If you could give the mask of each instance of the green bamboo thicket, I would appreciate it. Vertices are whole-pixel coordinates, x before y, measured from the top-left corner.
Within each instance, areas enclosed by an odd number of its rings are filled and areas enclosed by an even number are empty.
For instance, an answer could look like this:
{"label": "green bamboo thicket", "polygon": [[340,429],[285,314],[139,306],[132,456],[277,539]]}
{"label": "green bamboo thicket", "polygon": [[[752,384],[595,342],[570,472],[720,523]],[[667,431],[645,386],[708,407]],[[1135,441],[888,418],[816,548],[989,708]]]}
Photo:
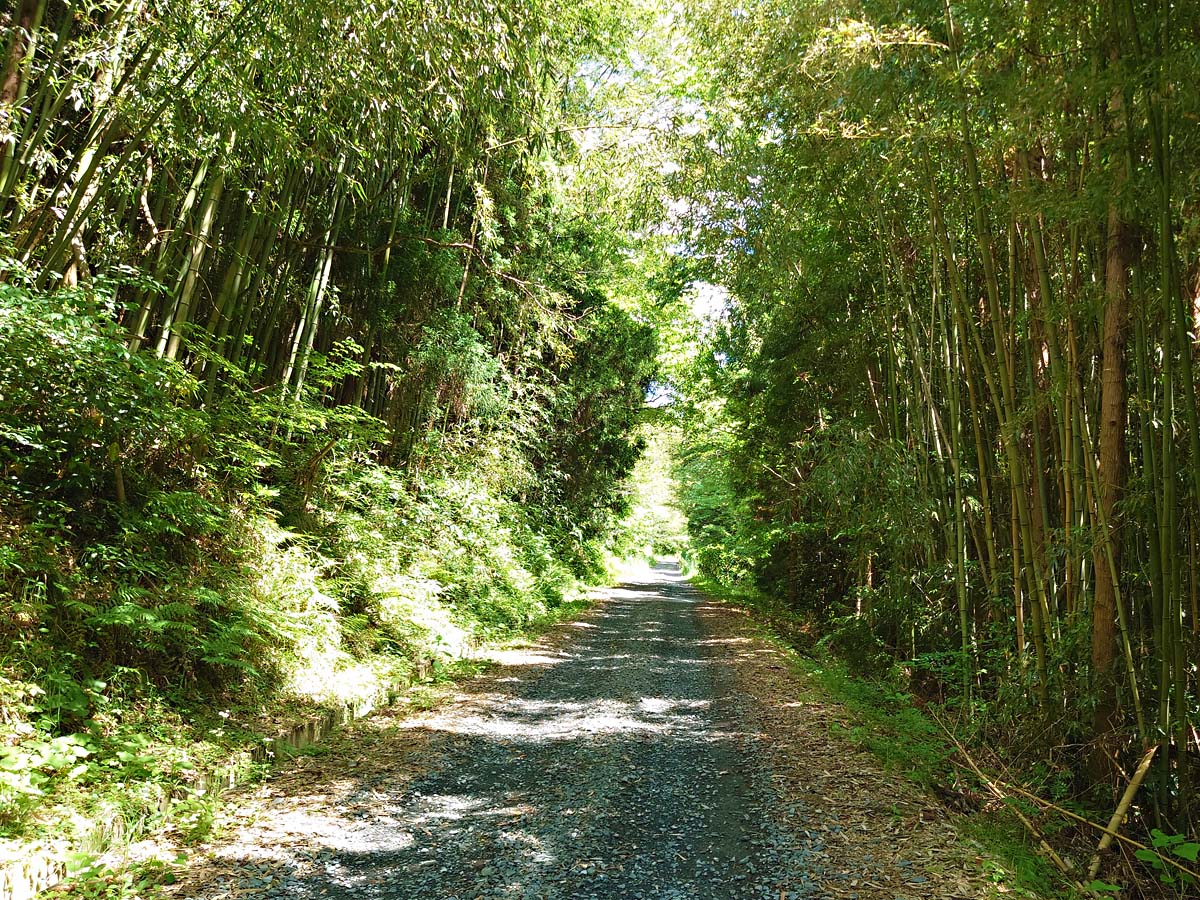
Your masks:
{"label": "green bamboo thicket", "polygon": [[1061,792],[1116,789],[1150,747],[1159,747],[1143,815],[1167,833],[1189,833],[1196,818],[1200,436],[1197,418],[1197,123],[1195,3],[1119,0],[1084,7],[1065,3],[762,3],[697,4],[695,34],[718,62],[704,95],[706,119],[677,177],[690,205],[691,246],[704,278],[727,287],[731,298],[682,378],[693,385],[694,415],[705,423],[680,451],[697,560],[712,578],[755,582],[823,619],[832,641],[876,675],[901,666],[919,693],[952,703],[978,738],[1032,764],[1054,760],[1075,777]]}
{"label": "green bamboo thicket", "polygon": [[427,658],[444,659],[549,615],[603,573],[641,444],[635,428],[657,349],[652,329],[633,313],[648,295],[620,217],[584,200],[579,136],[590,115],[584,63],[618,54],[639,13],[619,5],[496,1],[300,3],[265,0],[22,0],[0,11],[0,257],[0,638],[14,649],[0,658],[1,827],[16,836],[59,828],[69,808],[121,781],[179,787],[172,746],[211,741],[200,711],[224,708],[246,727],[276,702],[345,702],[330,690],[366,691]]}

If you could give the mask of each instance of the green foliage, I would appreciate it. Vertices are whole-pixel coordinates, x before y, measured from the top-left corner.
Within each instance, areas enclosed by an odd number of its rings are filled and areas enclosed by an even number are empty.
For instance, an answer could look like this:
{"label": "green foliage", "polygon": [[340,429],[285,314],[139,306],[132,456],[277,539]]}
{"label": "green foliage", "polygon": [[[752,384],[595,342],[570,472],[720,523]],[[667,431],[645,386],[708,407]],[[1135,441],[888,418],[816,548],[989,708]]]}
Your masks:
{"label": "green foliage", "polygon": [[197,421],[181,403],[195,391],[194,382],[176,365],[128,350],[123,333],[113,320],[118,282],[100,282],[92,291],[64,291],[49,296],[12,283],[0,283],[0,455],[7,504],[26,504],[42,522],[111,504],[115,499],[116,466],[121,463],[134,491],[143,472],[177,465],[194,435]]}
{"label": "green foliage", "polygon": [[688,549],[687,521],[678,506],[676,498],[680,488],[672,471],[672,451],[677,447],[681,436],[678,431],[652,420],[642,426],[648,449],[640,459],[630,479],[631,508],[622,525],[615,544],[627,557],[641,556],[649,561],[662,556],[682,556]]}
{"label": "green foliage", "polygon": [[1005,896],[1013,895],[1036,898],[1074,896],[1074,888],[1062,888],[1058,882],[1058,874],[1044,858],[1037,853],[1031,844],[1028,833],[1014,817],[1002,810],[968,818],[959,825],[965,838],[988,852],[995,859],[985,862],[985,869],[1001,894]]}
{"label": "green foliage", "polygon": [[595,569],[596,559],[589,560],[584,548],[605,533],[629,511],[628,498],[622,488],[646,446],[638,430],[640,410],[655,369],[656,345],[653,330],[614,305],[598,303],[594,298],[579,303],[582,322],[578,344],[556,368],[561,388],[547,413],[555,426],[532,456],[532,464],[537,474],[537,504],[555,512],[554,528],[569,536],[579,556],[579,574]]}
{"label": "green foliage", "polygon": [[180,798],[173,798],[166,818],[171,823],[172,829],[187,846],[210,840],[216,836],[218,819],[221,806],[221,795],[216,792],[189,792]]}
{"label": "green foliage", "polygon": [[88,854],[79,854],[73,861],[73,880],[70,888],[71,896],[87,900],[150,900],[162,896],[162,887],[176,883],[178,870],[186,861],[186,855],[181,854],[172,859],[155,858],[137,861],[127,866],[113,866]]}
{"label": "green foliage", "polygon": [[77,735],[61,735],[48,740],[30,739],[0,749],[0,821],[23,810],[46,792],[42,788],[56,775],[73,782],[87,771],[88,767],[82,760],[93,753],[85,740]]}
{"label": "green foliage", "polygon": [[466,316],[457,311],[443,311],[434,322],[423,326],[423,336],[413,356],[417,376],[436,387],[434,418],[439,411],[459,421],[468,419],[485,420],[496,417],[503,408],[504,392],[500,380],[504,372],[498,360],[493,357]]}
{"label": "green foliage", "polygon": [[1151,849],[1137,849],[1134,853],[1136,858],[1149,866],[1155,873],[1161,882],[1168,884],[1195,885],[1196,878],[1168,864],[1164,859],[1164,855],[1169,855],[1195,865],[1200,854],[1200,845],[1183,834],[1168,834],[1156,828],[1150,833]]}
{"label": "green foliage", "polygon": [[818,644],[828,649],[833,649],[851,672],[858,676],[868,676],[888,671],[892,660],[871,624],[858,614],[832,619],[828,631]]}

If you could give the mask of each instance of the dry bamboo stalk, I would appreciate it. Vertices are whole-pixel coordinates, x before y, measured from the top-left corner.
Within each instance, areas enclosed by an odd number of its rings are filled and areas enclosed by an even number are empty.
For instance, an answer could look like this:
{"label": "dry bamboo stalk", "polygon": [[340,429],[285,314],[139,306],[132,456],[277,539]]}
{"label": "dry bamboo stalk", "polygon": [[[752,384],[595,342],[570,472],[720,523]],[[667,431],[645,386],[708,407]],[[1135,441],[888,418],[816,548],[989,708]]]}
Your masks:
{"label": "dry bamboo stalk", "polygon": [[[994,794],[999,788],[1003,788],[1075,821],[1081,824],[1087,825],[1137,850],[1146,850],[1155,854],[1161,861],[1182,873],[1200,881],[1200,873],[1134,839],[1121,834],[1114,829],[1094,822],[1070,810],[1065,809],[1020,787],[992,779],[982,773],[967,752],[941,721],[934,716],[935,720],[968,763],[968,767],[983,781]],[[1025,822],[1029,821],[1018,810],[1012,809]],[[1040,835],[1034,830],[1034,834],[1040,839]],[[1001,792],[1001,798],[1006,799]]]}
{"label": "dry bamboo stalk", "polygon": [[1007,789],[1062,815],[1073,820],[1091,827],[1107,834],[1136,850],[1146,850],[1155,854],[1164,863],[1191,877],[1200,881],[1200,872],[1191,869],[1169,856],[1164,855],[1142,843],[1092,821],[1078,814],[1068,810],[1014,785],[1004,784]]}
{"label": "dry bamboo stalk", "polygon": [[[1014,806],[1007,805],[1034,838],[1045,855],[1066,878],[1083,890],[1088,890],[1074,878],[1070,867],[1048,843],[1030,819]],[[984,774],[964,747],[939,720],[938,725],[943,729],[971,770],[990,792],[999,800],[1005,801],[1009,799],[1002,789],[999,783]]]}
{"label": "dry bamboo stalk", "polygon": [[1129,783],[1099,843],[1088,869],[1088,881],[1095,879],[1100,869],[1102,855],[1112,844],[1132,802],[1133,798],[1149,770],[1151,764],[1159,745],[1155,744],[1145,754]]}

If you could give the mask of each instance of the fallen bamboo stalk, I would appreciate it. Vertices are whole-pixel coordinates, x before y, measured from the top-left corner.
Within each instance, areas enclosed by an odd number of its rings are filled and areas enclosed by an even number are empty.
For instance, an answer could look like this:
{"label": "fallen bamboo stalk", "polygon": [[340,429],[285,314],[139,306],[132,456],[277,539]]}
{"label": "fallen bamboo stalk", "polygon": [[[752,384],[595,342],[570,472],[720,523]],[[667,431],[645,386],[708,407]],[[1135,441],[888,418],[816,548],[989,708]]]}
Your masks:
{"label": "fallen bamboo stalk", "polygon": [[[1070,867],[1048,843],[1032,821],[1020,810],[1010,804],[1006,804],[1038,843],[1044,854],[1067,879],[1081,889],[1087,891],[1086,887],[1075,879]],[[937,719],[939,725],[947,735],[971,770],[985,787],[999,800],[1008,802],[1009,798],[1003,791],[1000,783],[984,774],[967,751],[952,733]]]}
{"label": "fallen bamboo stalk", "polygon": [[1108,824],[1108,829],[1102,836],[1089,866],[1087,878],[1090,881],[1096,878],[1101,866],[1103,853],[1111,846],[1117,836],[1117,832],[1125,817],[1137,791],[1148,772],[1158,747],[1156,743],[1145,754],[1123,794],[1113,815]]}
{"label": "fallen bamboo stalk", "polygon": [[1058,806],[1014,785],[1004,785],[1010,790],[1053,811],[1112,836],[1117,840],[1136,849],[1149,851],[1158,857],[1162,861],[1183,873],[1200,881],[1200,873],[1189,868],[1171,858],[1160,853],[1156,850],[1136,840],[1121,834],[1071,811]]}
{"label": "fallen bamboo stalk", "polygon": [[[1161,861],[1200,882],[1200,872],[1195,871],[1150,847],[1136,840],[1121,834],[1115,829],[1092,821],[1078,814],[1057,805],[1021,788],[984,775],[962,745],[937,717],[933,715],[934,719],[967,762],[971,771],[985,783],[993,794],[997,794],[998,788],[1003,788],[1075,821],[1100,831],[1125,844],[1139,850],[1145,850],[1157,856]],[[1044,839],[1028,819],[1021,812],[1010,805],[1012,810],[1041,842],[1046,847]],[[997,798],[1008,800],[1001,791]],[[1052,859],[1058,859],[1061,863],[1061,858],[1054,854]],[[1083,885],[1079,885],[1082,889],[1087,890]]]}

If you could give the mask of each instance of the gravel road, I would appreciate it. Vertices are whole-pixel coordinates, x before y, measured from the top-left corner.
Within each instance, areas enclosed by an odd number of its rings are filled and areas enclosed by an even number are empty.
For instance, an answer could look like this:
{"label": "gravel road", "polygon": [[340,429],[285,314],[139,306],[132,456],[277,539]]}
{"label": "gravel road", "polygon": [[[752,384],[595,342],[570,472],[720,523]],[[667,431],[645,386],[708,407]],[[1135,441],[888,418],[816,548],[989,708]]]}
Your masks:
{"label": "gravel road", "polygon": [[[671,565],[660,565],[642,581],[611,590],[589,615],[557,629],[536,645],[502,654],[499,669],[459,686],[457,696],[429,711],[386,713],[336,739],[328,756],[303,759],[242,804],[237,832],[225,836],[174,894],[187,900],[393,898],[460,900],[755,898],[759,899],[980,897],[983,892],[943,873],[957,841],[952,828],[925,824],[924,800],[830,733],[828,717],[843,714],[821,701],[804,701],[780,653],[747,633],[747,618],[703,599]],[[935,867],[914,866],[913,840]],[[828,784],[849,786],[834,799]]]}

